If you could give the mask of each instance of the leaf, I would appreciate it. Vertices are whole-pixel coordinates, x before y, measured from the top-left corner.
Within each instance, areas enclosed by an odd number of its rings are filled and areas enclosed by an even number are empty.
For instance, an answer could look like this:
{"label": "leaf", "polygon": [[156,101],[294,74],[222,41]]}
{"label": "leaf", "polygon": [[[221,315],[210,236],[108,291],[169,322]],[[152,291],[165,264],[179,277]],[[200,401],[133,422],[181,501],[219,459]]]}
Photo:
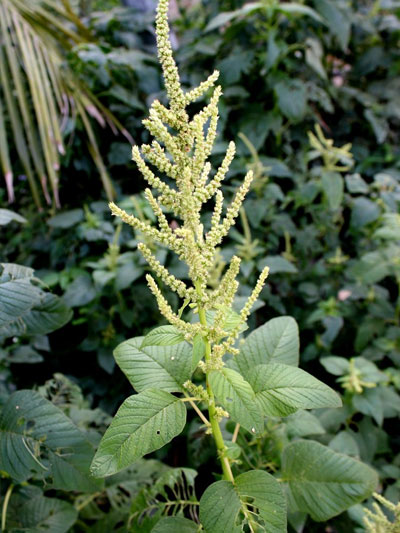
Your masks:
{"label": "leaf", "polygon": [[276,5],[275,9],[286,14],[294,14],[305,15],[309,16],[319,22],[323,23],[323,19],[320,16],[315,10],[308,6],[293,2],[287,3],[289,2],[281,2]]}
{"label": "leaf", "polygon": [[248,380],[255,393],[257,402],[265,416],[272,416],[285,417],[300,409],[312,409],[328,407],[340,407],[342,403],[338,394],[329,387],[303,370],[292,366],[275,363],[256,365],[248,374]]}
{"label": "leaf", "polygon": [[320,435],[326,433],[325,429],[321,424],[318,418],[309,412],[300,410],[293,414],[285,418],[285,424],[287,431],[289,437],[303,437],[311,435]]}
{"label": "leaf", "polygon": [[194,522],[182,517],[166,517],[161,519],[151,531],[151,533],[177,533],[179,530],[179,533],[197,533],[199,525]]}
{"label": "leaf", "polygon": [[142,346],[143,341],[143,337],[135,337],[120,344],[114,351],[114,356],[117,363],[135,389],[139,392],[151,388],[158,388],[170,392],[178,392],[182,391],[182,384],[191,377],[191,361],[192,357],[190,344],[183,342],[173,346]]}
{"label": "leaf", "polygon": [[265,256],[262,260],[258,262],[257,267],[261,270],[266,266],[268,266],[270,270],[270,274],[281,273],[297,273],[298,271],[295,265],[280,255],[274,256]]}
{"label": "leaf", "polygon": [[47,220],[48,225],[53,228],[60,228],[65,229],[70,228],[84,220],[84,213],[83,209],[79,208],[60,213],[54,216]]}
{"label": "leaf", "polygon": [[317,39],[310,37],[306,39],[306,46],[307,44],[305,55],[306,63],[323,79],[327,79],[327,75],[322,62],[322,58],[324,53],[323,48],[321,42]]}
{"label": "leaf", "polygon": [[312,519],[319,522],[326,521],[342,512],[346,509],[370,496],[378,484],[378,478],[376,472],[366,465],[353,458],[337,453],[317,442],[300,440],[291,443],[284,448],[282,456],[282,476],[289,486],[290,495],[294,500],[299,510],[309,513]]}
{"label": "leaf", "polygon": [[226,24],[232,20],[242,15],[246,15],[250,13],[255,10],[259,9],[263,6],[261,2],[249,2],[241,8],[234,11],[220,13],[209,22],[205,28],[204,32],[208,32],[218,28]]}
{"label": "leaf", "polygon": [[360,197],[355,199],[353,203],[350,224],[352,227],[358,229],[364,226],[373,222],[379,218],[381,211],[379,207],[376,203],[369,199],[364,197]]}
{"label": "leaf", "polygon": [[195,470],[187,468],[169,468],[162,465],[166,470],[155,481],[151,480],[146,481],[146,485],[132,502],[130,508],[130,529],[133,531],[151,531],[165,514],[172,509],[174,513],[179,514],[185,510],[191,515],[196,508],[197,499],[195,495],[194,485],[197,474]]}
{"label": "leaf", "polygon": [[296,79],[286,79],[277,83],[274,88],[277,99],[278,105],[282,113],[290,120],[294,122],[298,122],[302,120],[307,110],[307,93],[305,84],[301,81]]}
{"label": "leaf", "polygon": [[234,370],[228,368],[224,368],[219,371],[214,370],[209,373],[209,382],[214,393],[217,398],[231,416],[234,421],[239,423],[246,429],[254,434],[262,431],[264,427],[263,418],[256,402],[254,393],[249,383],[238,373]]}
{"label": "leaf", "polygon": [[72,505],[65,501],[53,497],[49,498],[40,495],[20,505],[16,518],[19,527],[25,531],[37,533],[65,533],[71,530],[78,517],[78,512]]}
{"label": "leaf", "polygon": [[22,390],[12,394],[4,405],[0,418],[0,469],[6,472],[15,480],[20,483],[30,478],[36,474],[47,477],[52,475],[53,483],[48,482],[50,487],[66,490],[75,490],[78,486],[80,491],[90,492],[98,489],[100,483],[89,476],[89,465],[94,453],[94,448],[84,435],[62,411],[35,391],[27,390]]}
{"label": "leaf", "polygon": [[170,325],[166,325],[154,329],[149,332],[144,338],[142,342],[141,347],[142,348],[149,346],[169,346],[181,343],[185,340],[183,334],[177,330],[174,326]]}
{"label": "leaf", "polygon": [[250,370],[255,366],[259,364],[266,364],[271,362],[297,366],[299,359],[299,336],[297,323],[292,317],[285,316],[272,319],[262,326],[253,331],[246,339],[238,355],[235,360],[243,376],[246,377]]}
{"label": "leaf", "polygon": [[329,357],[324,357],[319,361],[327,371],[332,374],[338,376],[348,373],[349,369],[349,360],[342,357],[336,356],[327,356]]}
{"label": "leaf", "polygon": [[315,6],[332,33],[337,39],[343,51],[347,48],[350,36],[351,26],[351,19],[348,12],[346,13],[340,9],[330,0],[315,0]]}
{"label": "leaf", "polygon": [[11,264],[2,264],[0,278],[0,337],[6,338],[13,336],[40,334],[46,334],[61,327],[70,320],[72,313],[59,297],[45,292],[37,284],[38,280],[33,277],[34,270],[19,265]]}
{"label": "leaf", "polygon": [[96,477],[102,477],[111,475],[130,465],[135,461],[147,454],[160,448],[169,442],[183,430],[186,420],[186,408],[180,400],[164,390],[149,389],[136,395],[131,396],[124,401],[102,439],[92,463],[91,470]]}
{"label": "leaf", "polygon": [[333,210],[337,210],[340,206],[343,200],[343,196],[344,186],[343,179],[338,172],[330,172],[324,171],[322,174],[322,187],[324,194],[329,206]]}
{"label": "leaf", "polygon": [[192,363],[192,373],[196,369],[199,362],[201,360],[204,358],[206,351],[206,346],[203,338],[201,334],[197,334],[194,338],[193,342]]}
{"label": "leaf", "polygon": [[26,223],[27,221],[26,219],[17,213],[7,209],[1,208],[0,209],[0,226],[5,225],[6,225],[11,222],[14,221],[22,223]]}
{"label": "leaf", "polygon": [[[249,513],[249,502],[252,509],[257,508],[259,517],[263,520],[265,528],[256,529],[270,533],[286,533],[286,498],[279,483],[272,475],[260,470],[253,470],[240,475],[235,478],[235,485],[227,481],[218,481],[206,489],[200,501],[200,520],[205,529],[206,533],[238,533],[243,530],[239,525],[240,521],[238,518],[240,511],[244,512],[256,522],[254,515]],[[216,503],[223,501],[223,505]]]}

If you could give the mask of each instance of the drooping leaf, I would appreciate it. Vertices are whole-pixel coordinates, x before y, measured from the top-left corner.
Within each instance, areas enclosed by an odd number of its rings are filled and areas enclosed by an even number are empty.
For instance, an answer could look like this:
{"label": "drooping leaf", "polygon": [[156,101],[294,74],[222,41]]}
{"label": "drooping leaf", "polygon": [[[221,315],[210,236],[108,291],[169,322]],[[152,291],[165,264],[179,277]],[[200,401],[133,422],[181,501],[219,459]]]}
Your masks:
{"label": "drooping leaf", "polygon": [[[256,508],[265,528],[259,525],[257,531],[268,531],[268,533],[286,533],[286,500],[282,488],[277,480],[271,475],[259,469],[242,474],[235,478],[235,485],[227,481],[218,481],[206,489],[200,501],[200,520],[205,529],[206,533],[239,533],[242,529],[239,524],[245,516],[250,517],[257,524],[256,515],[249,513],[249,503],[252,509]],[[243,518],[238,518],[241,511]]]}
{"label": "drooping leaf", "polygon": [[285,316],[272,319],[262,326],[253,331],[246,339],[238,355],[235,360],[243,376],[246,377],[249,371],[255,366],[259,364],[275,363],[280,363],[297,366],[299,358],[299,336],[297,323],[292,317]]}
{"label": "drooping leaf", "polygon": [[228,368],[224,368],[219,371],[214,370],[209,373],[209,381],[214,394],[228,412],[234,421],[238,422],[247,430],[255,434],[263,430],[263,417],[256,401],[254,393],[249,383],[236,371]]}
{"label": "drooping leaf", "polygon": [[203,338],[201,334],[197,334],[194,339],[193,341],[192,364],[192,372],[196,369],[198,364],[200,360],[204,358],[206,350],[206,346]]}
{"label": "drooping leaf", "polygon": [[141,348],[149,346],[169,346],[181,343],[185,340],[183,334],[177,330],[174,326],[170,325],[164,325],[166,326],[161,326],[150,331],[144,338],[142,342]]}
{"label": "drooping leaf", "polygon": [[282,457],[282,477],[288,483],[290,494],[299,510],[309,513],[314,521],[325,521],[339,514],[346,509],[370,496],[377,486],[378,480],[377,473],[364,463],[342,454],[337,453],[317,442],[300,440],[291,443],[285,447]]}
{"label": "drooping leaf", "polygon": [[342,202],[343,198],[343,194],[344,186],[343,179],[339,173],[335,172],[330,172],[324,171],[322,174],[322,188],[330,209],[335,210],[339,208]]}
{"label": "drooping leaf", "polygon": [[278,363],[256,365],[248,374],[249,382],[255,393],[257,402],[265,416],[287,416],[300,409],[311,409],[329,407],[338,407],[342,405],[340,398],[336,392],[320,381],[301,369],[291,366]]}
{"label": "drooping leaf", "polygon": [[23,482],[36,474],[46,477],[51,476],[54,481],[48,483],[50,487],[66,490],[75,490],[78,486],[80,491],[89,492],[98,489],[100,483],[89,475],[89,465],[94,453],[94,448],[84,435],[62,411],[35,391],[29,390],[22,390],[12,394],[4,405],[0,417],[0,470],[5,470],[16,482]]}
{"label": "drooping leaf", "polygon": [[186,420],[186,408],[178,398],[163,390],[155,389],[148,389],[138,394],[131,396],[124,401],[102,439],[92,463],[91,470],[96,477],[104,477],[115,473],[130,465],[136,460],[151,452],[160,448],[169,442],[183,430]]}
{"label": "drooping leaf", "polygon": [[191,377],[192,354],[190,345],[184,341],[172,346],[143,346],[143,337],[135,337],[124,342],[117,347],[114,351],[114,356],[117,363],[135,389],[139,392],[151,388],[158,388],[170,392],[177,392],[182,391],[182,384]]}

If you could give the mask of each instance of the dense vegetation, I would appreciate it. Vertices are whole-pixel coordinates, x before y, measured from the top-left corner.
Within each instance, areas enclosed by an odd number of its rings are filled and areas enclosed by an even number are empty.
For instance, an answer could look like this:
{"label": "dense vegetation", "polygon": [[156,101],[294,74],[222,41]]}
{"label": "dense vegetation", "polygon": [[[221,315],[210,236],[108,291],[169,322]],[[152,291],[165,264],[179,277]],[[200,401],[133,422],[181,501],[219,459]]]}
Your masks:
{"label": "dense vegetation", "polygon": [[[231,451],[238,472],[259,468],[274,474],[282,469],[282,449],[292,442],[316,442],[368,464],[379,474],[379,490],[390,502],[399,502],[400,444],[397,427],[400,410],[400,215],[399,91],[400,87],[400,6],[395,0],[351,2],[321,0],[301,4],[270,1],[265,3],[205,2],[182,8],[173,23],[175,54],[185,88],[192,88],[218,68],[223,92],[219,108],[219,135],[210,159],[217,169],[231,139],[236,140],[237,154],[222,190],[228,199],[250,168],[256,177],[240,212],[239,222],[222,244],[214,270],[214,287],[233,253],[242,258],[239,295],[235,303],[240,309],[265,265],[271,272],[249,321],[250,331],[280,314],[294,317],[300,329],[300,366],[337,390],[342,395],[343,407],[268,418],[261,436],[241,430]],[[64,134],[65,154],[60,158],[59,193],[62,210],[35,208],[22,164],[18,158],[21,149],[8,142],[15,173],[15,203],[0,213],[2,227],[0,289],[1,382],[0,457],[3,529],[9,531],[176,531],[176,523],[156,525],[161,517],[176,515],[197,519],[197,501],[219,472],[212,439],[189,409],[187,430],[170,445],[103,481],[89,476],[89,467],[97,446],[119,404],[133,390],[111,356],[115,347],[127,338],[144,335],[154,326],[164,324],[146,285],[147,266],[136,247],[146,237],[111,218],[95,161],[87,147],[87,124],[73,114]],[[141,122],[154,98],[166,101],[156,54],[152,12],[97,3],[83,18],[92,38],[63,50],[63,63],[139,144],[150,142]],[[131,147],[125,138],[92,122],[99,149],[117,193],[118,205],[142,220],[156,222],[142,194],[146,184],[131,161]],[[346,531],[366,532],[362,505],[356,504],[340,515],[340,506],[327,518],[290,509],[290,531]],[[160,248],[155,257],[177,277],[186,281],[188,273],[169,251]],[[162,289],[173,309],[177,311],[177,295]],[[236,424],[228,422],[224,436],[231,437]],[[6,130],[12,132],[12,121],[4,113]],[[1,190],[1,203],[6,208],[7,194]],[[193,113],[203,105],[194,103]]]}

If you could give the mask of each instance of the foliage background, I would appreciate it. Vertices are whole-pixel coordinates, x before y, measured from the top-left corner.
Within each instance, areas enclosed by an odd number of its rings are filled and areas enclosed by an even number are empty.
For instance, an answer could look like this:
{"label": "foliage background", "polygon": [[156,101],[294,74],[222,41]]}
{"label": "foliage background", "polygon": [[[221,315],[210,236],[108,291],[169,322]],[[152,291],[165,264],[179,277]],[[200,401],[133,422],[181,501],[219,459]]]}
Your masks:
{"label": "foliage background", "polygon": [[[234,251],[243,257],[240,295],[247,296],[259,272],[267,263],[272,270],[258,310],[251,317],[251,327],[283,313],[298,320],[301,338],[301,366],[343,393],[344,408],[319,412],[302,425],[314,439],[371,464],[379,473],[383,493],[391,500],[399,501],[400,443],[396,427],[400,410],[400,250],[399,246],[400,160],[399,137],[400,107],[400,4],[394,0],[368,1],[321,0],[299,4],[273,1],[245,4],[231,1],[178,4],[173,25],[176,58],[185,84],[190,87],[216,68],[221,71],[223,92],[219,142],[211,157],[217,165],[230,138],[236,140],[239,152],[225,186],[226,194],[251,166],[257,176],[238,225],[222,248],[217,272]],[[65,132],[66,153],[60,161],[60,210],[36,211],[22,169],[15,183],[16,202],[11,208],[27,219],[24,224],[16,219],[1,227],[1,261],[35,268],[35,275],[61,302],[64,314],[55,332],[5,335],[1,356],[0,400],[4,406],[15,389],[33,389],[59,407],[85,432],[85,438],[93,447],[106,427],[108,420],[130,387],[114,364],[112,349],[127,338],[142,334],[161,321],[144,281],[146,267],[135,249],[138,237],[110,217],[96,167],[87,150],[83,125],[77,120],[73,133]],[[75,6],[96,39],[65,50],[64,61],[138,143],[147,141],[141,123],[153,98],[163,99],[162,81],[156,58],[151,4],[143,10],[100,1]],[[165,501],[165,485],[193,486],[195,474],[178,469],[186,464],[199,471],[195,488],[200,495],[213,469],[209,443],[194,422],[175,448],[168,448],[106,485],[71,492],[67,482],[45,486],[38,471],[29,477],[29,486],[17,486],[10,500],[8,527],[36,527],[12,512],[34,494],[42,503],[44,515],[56,505],[75,531],[116,531],[129,515],[134,522],[152,500]],[[152,220],[141,195],[144,184],[130,160],[130,146],[125,139],[93,123],[99,148],[115,186],[120,205],[137,216]],[[272,471],[278,464],[288,424],[270,424],[257,450],[251,442],[242,443],[250,463],[262,465],[268,455]],[[329,522],[334,531],[363,531],[359,506]],[[316,123],[337,148],[351,143],[350,155],[311,142],[309,132],[315,132]],[[327,525],[299,520],[295,531],[326,531]],[[158,256],[177,276],[186,277],[172,258],[161,251]],[[2,207],[8,207],[4,188],[0,192]],[[4,473],[3,496],[11,484]],[[165,479],[152,483],[165,470]],[[166,295],[174,305],[174,294]]]}

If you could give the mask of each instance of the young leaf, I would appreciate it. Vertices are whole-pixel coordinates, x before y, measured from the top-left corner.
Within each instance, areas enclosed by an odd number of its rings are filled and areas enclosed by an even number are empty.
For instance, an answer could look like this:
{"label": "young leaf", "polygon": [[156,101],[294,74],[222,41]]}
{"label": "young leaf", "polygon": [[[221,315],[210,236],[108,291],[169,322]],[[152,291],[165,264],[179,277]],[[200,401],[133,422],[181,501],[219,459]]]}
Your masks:
{"label": "young leaf", "polygon": [[299,336],[297,323],[292,317],[286,316],[272,319],[262,326],[253,331],[246,339],[244,344],[241,348],[240,354],[235,359],[235,360],[243,376],[246,377],[249,371],[255,366],[259,364],[274,363],[281,363],[289,365],[297,366],[299,358]]}
{"label": "young leaf", "polygon": [[183,430],[186,420],[186,408],[178,398],[163,390],[155,389],[148,389],[138,394],[131,396],[124,401],[102,439],[92,463],[91,470],[96,477],[109,476],[128,466],[141,457],[160,448],[169,442]]}
{"label": "young leaf", "polygon": [[346,509],[370,496],[378,484],[378,478],[376,472],[366,465],[353,458],[337,453],[317,442],[300,440],[291,443],[285,447],[282,457],[282,476],[288,483],[290,494],[299,510],[309,513],[312,519],[316,521],[325,521],[339,514]]}
{"label": "young leaf", "polygon": [[214,370],[209,373],[209,381],[214,394],[231,416],[233,420],[239,423],[246,429],[254,434],[262,431],[264,426],[263,423],[263,417],[259,408],[256,402],[254,393],[250,385],[240,374],[233,370],[228,368],[224,368],[219,371]]}
{"label": "young leaf", "polygon": [[311,409],[329,407],[338,407],[342,405],[339,395],[332,389],[306,372],[292,366],[275,363],[264,365],[256,365],[248,374],[249,382],[253,389],[262,412],[266,416],[287,416],[300,409]]}
{"label": "young leaf", "polygon": [[89,476],[89,464],[94,454],[94,450],[92,445],[66,415],[58,408],[35,391],[27,390],[22,390],[12,394],[4,405],[0,418],[0,470],[8,472],[11,477],[18,482],[22,482],[30,478],[34,472],[54,477],[50,487],[66,490],[75,490],[78,486],[80,491],[89,492],[99,489],[99,482]]}
{"label": "young leaf", "polygon": [[185,340],[183,335],[174,326],[170,325],[166,325],[154,329],[149,332],[144,338],[142,342],[141,348],[149,346],[170,346],[181,343]]}
{"label": "young leaf", "polygon": [[239,512],[242,511],[244,516],[252,516],[252,521],[257,522],[253,514],[249,512],[249,499],[252,510],[256,508],[267,529],[268,533],[286,533],[286,500],[282,489],[278,481],[271,475],[263,471],[257,470],[244,473],[235,478],[235,485],[227,481],[218,481],[206,489],[200,501],[200,520],[205,529],[206,533],[238,533],[243,530],[240,526]]}
{"label": "young leaf", "polygon": [[191,347],[186,341],[173,346],[147,346],[143,347],[143,337],[135,337],[124,342],[117,347],[114,351],[114,356],[117,363],[137,392],[141,392],[150,388],[156,388],[170,392],[178,392],[182,391],[182,384],[191,377]]}

